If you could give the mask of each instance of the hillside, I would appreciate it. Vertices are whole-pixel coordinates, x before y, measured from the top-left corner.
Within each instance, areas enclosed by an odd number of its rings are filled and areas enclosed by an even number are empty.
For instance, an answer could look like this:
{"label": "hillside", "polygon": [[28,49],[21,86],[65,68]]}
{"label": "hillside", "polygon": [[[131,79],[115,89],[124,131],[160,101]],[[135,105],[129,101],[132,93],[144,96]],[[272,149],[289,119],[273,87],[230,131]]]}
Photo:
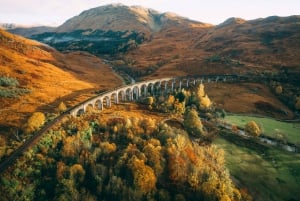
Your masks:
{"label": "hillside", "polygon": [[70,19],[52,31],[38,34],[29,34],[31,38],[48,44],[61,51],[72,51],[83,50],[99,56],[116,55],[124,53],[134,49],[145,41],[149,41],[156,33],[174,26],[183,29],[188,29],[191,27],[208,27],[212,25],[196,22],[172,13],[160,13],[154,10],[136,6],[129,7],[121,4],[113,4],[111,5],[103,6],[84,11],[80,14]]}
{"label": "hillside", "polygon": [[267,70],[278,71],[283,67],[300,72],[300,53],[299,49],[300,39],[300,16],[285,17],[287,18],[272,17],[250,21],[246,21],[241,19],[231,19],[223,23],[218,26],[199,29],[199,28],[180,29],[175,26],[156,34],[151,41],[147,41],[133,51],[127,53],[123,59],[127,65],[137,68],[144,69],[154,68],[157,71],[151,75],[158,76],[163,76],[181,71],[184,74],[188,74],[192,75],[197,74],[242,73],[251,71],[253,72],[257,71],[261,72]]}
{"label": "hillside", "polygon": [[120,80],[107,65],[103,64],[102,60],[90,54],[81,52],[77,52],[62,54],[50,47],[35,41],[29,40],[9,33],[0,29],[0,75],[1,79],[0,94],[0,110],[1,114],[0,121],[0,126],[1,134],[11,128],[20,126],[33,111],[41,111],[49,113],[54,112],[60,102],[65,100],[68,107],[91,95],[97,90],[103,90],[109,88],[115,87],[121,84]]}
{"label": "hillside", "polygon": [[51,32],[47,32],[30,36],[34,39],[50,45],[61,51],[72,51],[83,50],[99,56],[119,60],[116,67],[124,69],[131,73],[136,77],[150,76],[154,77],[158,76],[208,74],[257,72],[270,71],[278,72],[284,68],[299,72],[300,54],[299,46],[300,40],[300,16],[280,17],[274,16],[249,21],[239,18],[231,18],[216,26],[191,20],[171,13],[160,13],[154,10],[137,6],[127,6],[120,4],[112,4],[87,10],[68,20]]}

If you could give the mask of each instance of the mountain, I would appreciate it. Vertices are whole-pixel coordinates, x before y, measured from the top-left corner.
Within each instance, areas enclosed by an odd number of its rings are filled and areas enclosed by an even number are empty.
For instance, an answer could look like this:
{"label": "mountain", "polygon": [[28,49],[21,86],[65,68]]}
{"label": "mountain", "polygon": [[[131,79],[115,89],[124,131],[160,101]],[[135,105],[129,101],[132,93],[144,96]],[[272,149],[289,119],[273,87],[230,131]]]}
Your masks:
{"label": "mountain", "polygon": [[70,32],[76,30],[83,30],[90,29],[94,30],[127,31],[133,31],[142,32],[146,34],[157,32],[164,28],[168,26],[180,26],[207,26],[207,24],[202,23],[190,20],[186,18],[170,13],[160,13],[152,9],[145,8],[138,6],[131,6],[131,7],[120,4],[112,4],[110,5],[97,7],[82,12],[81,14],[70,19],[56,29],[57,32]]}
{"label": "mountain", "polygon": [[241,18],[238,18],[232,17],[226,20],[222,23],[216,26],[220,28],[223,27],[233,25],[235,25],[242,24],[246,22],[247,21]]}
{"label": "mountain", "polygon": [[55,30],[55,27],[43,26],[27,26],[18,24],[8,23],[0,23],[0,29],[3,29],[10,32],[11,33],[19,35],[26,37],[30,37],[30,36],[46,32],[50,32]]}
{"label": "mountain", "polygon": [[34,111],[41,111],[51,113],[55,110],[60,101],[64,101],[69,107],[83,99],[85,99],[96,91],[118,86],[122,83],[114,74],[109,66],[105,65],[101,59],[85,52],[75,52],[63,54],[44,44],[12,34],[0,29],[0,110],[1,114],[0,119],[0,130],[4,132],[7,127],[20,127],[24,122],[30,113]]}
{"label": "mountain", "polygon": [[130,72],[136,73],[136,76],[143,75],[151,75],[155,77],[159,76],[184,75],[230,73],[240,73],[269,71],[278,72],[285,68],[294,71],[300,72],[300,48],[300,16],[292,16],[288,17],[271,17],[247,21],[235,18],[230,19],[217,26],[202,28],[191,28],[181,29],[175,26],[169,28],[154,35],[151,41],[147,41],[133,50],[128,52],[123,58],[124,66],[130,66]]}
{"label": "mountain", "polygon": [[61,51],[86,51],[98,56],[116,60],[116,67],[130,73],[135,77],[152,76],[165,76],[228,73],[240,73],[270,71],[278,72],[287,68],[293,71],[300,71],[300,52],[299,48],[300,42],[300,16],[279,17],[273,16],[247,21],[240,18],[229,18],[217,26],[195,21],[170,13],[160,13],[154,10],[137,6],[127,6],[120,4],[112,4],[87,10],[70,19],[53,31],[30,36],[31,38],[47,44]]}
{"label": "mountain", "polygon": [[43,26],[36,26],[34,27],[17,27],[7,30],[11,33],[19,35],[30,38],[33,35],[42,34],[40,33],[50,32],[55,30],[55,27]]}
{"label": "mountain", "polygon": [[70,19],[53,31],[35,35],[31,35],[31,38],[48,44],[56,48],[61,51],[70,50],[72,51],[77,50],[87,51],[96,55],[113,55],[126,52],[135,48],[146,40],[150,40],[153,35],[170,27],[179,27],[183,29],[191,27],[208,27],[212,25],[196,22],[172,13],[160,13],[152,9],[149,9],[138,6],[133,6],[131,7],[120,4],[110,4],[112,5],[103,6],[90,9],[82,12],[81,14]]}

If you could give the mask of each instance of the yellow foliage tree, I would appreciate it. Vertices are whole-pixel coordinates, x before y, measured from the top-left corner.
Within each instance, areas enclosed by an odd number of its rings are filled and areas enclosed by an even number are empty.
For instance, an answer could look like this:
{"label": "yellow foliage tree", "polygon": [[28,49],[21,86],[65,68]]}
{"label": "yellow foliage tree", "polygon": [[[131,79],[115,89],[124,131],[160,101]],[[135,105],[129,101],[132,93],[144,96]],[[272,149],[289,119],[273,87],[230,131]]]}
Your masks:
{"label": "yellow foliage tree", "polygon": [[145,194],[150,192],[155,188],[157,179],[152,168],[146,165],[145,166],[144,160],[141,160],[139,159],[135,156],[134,156],[130,159],[129,164],[129,166],[132,171],[134,179],[134,186],[142,192],[145,193]]}
{"label": "yellow foliage tree", "polygon": [[169,96],[166,103],[168,107],[172,107],[175,101],[175,97],[173,95],[169,95]]}
{"label": "yellow foliage tree", "polygon": [[65,104],[63,103],[65,102],[60,102],[59,106],[58,107],[58,112],[61,113],[67,110],[67,108]]}
{"label": "yellow foliage tree", "polygon": [[205,96],[205,93],[204,86],[201,82],[201,84],[199,84],[196,90],[196,93],[197,97],[201,97]]}
{"label": "yellow foliage tree", "polygon": [[140,126],[144,129],[144,133],[148,135],[150,135],[152,133],[156,130],[156,123],[155,119],[150,118],[146,118],[142,120],[141,119]]}
{"label": "yellow foliage tree", "polygon": [[201,82],[200,86],[199,84],[196,90],[196,99],[198,103],[197,103],[200,109],[205,110],[209,109],[210,108],[212,104],[209,98],[205,93],[204,88],[204,86]]}
{"label": "yellow foliage tree", "polygon": [[280,85],[278,85],[275,89],[276,94],[281,94],[283,91],[282,86]]}
{"label": "yellow foliage tree", "polygon": [[255,121],[252,121],[248,122],[245,126],[245,131],[252,135],[253,136],[257,137],[258,136],[261,134],[261,130],[260,128]]}
{"label": "yellow foliage tree", "polygon": [[29,118],[27,122],[24,126],[23,132],[24,131],[26,133],[31,133],[37,130],[44,124],[45,120],[45,115],[43,113],[39,112],[35,112],[35,114],[34,112],[30,118]]}
{"label": "yellow foliage tree", "polygon": [[101,148],[103,153],[105,154],[109,154],[115,152],[117,148],[117,147],[115,143],[103,142],[101,143],[100,144],[100,148]]}
{"label": "yellow foliage tree", "polygon": [[69,157],[73,158],[78,157],[79,153],[81,149],[82,141],[81,143],[80,136],[78,135],[70,136],[66,137],[63,141],[63,147],[61,153],[63,157]]}
{"label": "yellow foliage tree", "polygon": [[200,109],[205,109],[203,110],[208,109],[210,108],[212,104],[208,96],[207,95],[203,96],[200,100]]}
{"label": "yellow foliage tree", "polygon": [[183,121],[184,126],[188,132],[192,135],[199,137],[204,134],[203,130],[203,126],[201,121],[199,117],[198,118],[198,113],[195,109],[191,109],[191,110],[186,111],[184,115],[184,123]]}
{"label": "yellow foliage tree", "polygon": [[183,114],[185,111],[185,102],[179,102],[177,98],[174,104],[174,111],[178,114]]}
{"label": "yellow foliage tree", "polygon": [[156,176],[158,176],[162,173],[163,169],[163,167],[161,165],[161,155],[160,150],[161,152],[161,146],[154,146],[153,144],[149,143],[144,147],[143,151],[146,156],[147,160],[147,164],[148,164],[154,169]]}

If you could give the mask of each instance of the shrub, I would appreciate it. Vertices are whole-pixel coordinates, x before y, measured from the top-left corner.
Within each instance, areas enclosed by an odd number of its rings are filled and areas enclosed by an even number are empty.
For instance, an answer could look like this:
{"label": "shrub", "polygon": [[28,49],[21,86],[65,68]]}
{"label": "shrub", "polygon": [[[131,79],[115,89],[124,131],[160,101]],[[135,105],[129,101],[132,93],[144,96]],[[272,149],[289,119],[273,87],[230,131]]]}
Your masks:
{"label": "shrub", "polygon": [[252,121],[248,122],[245,126],[245,131],[249,133],[251,135],[255,137],[259,136],[261,134],[261,130],[260,128],[255,121]]}
{"label": "shrub", "polygon": [[275,89],[276,94],[282,94],[283,90],[281,85],[278,85]]}
{"label": "shrub", "polygon": [[198,105],[200,109],[205,110],[209,109],[210,108],[212,104],[209,98],[205,93],[204,86],[203,84],[199,84],[197,88],[196,89],[196,93],[197,105]]}
{"label": "shrub", "polygon": [[43,125],[45,121],[45,115],[43,113],[39,112],[35,112],[35,114],[34,112],[30,118],[29,118],[27,122],[24,126],[24,132],[27,133],[31,133],[39,129],[39,127]]}
{"label": "shrub", "polygon": [[19,96],[24,94],[32,92],[29,90],[31,89],[21,88],[13,88],[15,89],[7,88],[1,88],[0,86],[0,97],[7,98],[15,98]]}
{"label": "shrub", "polygon": [[144,193],[148,193],[152,191],[155,188],[157,179],[154,172],[152,168],[146,165],[145,165],[143,160],[139,160],[138,158],[134,156],[131,160],[130,159],[129,166],[132,171],[132,172],[134,179],[133,184],[134,182],[134,186],[142,192]]}
{"label": "shrub", "polygon": [[59,106],[58,107],[58,112],[62,113],[63,112],[67,109],[66,104],[65,106],[64,102],[60,102]]}
{"label": "shrub", "polygon": [[184,121],[183,123],[185,128],[189,133],[190,134],[194,136],[198,137],[202,136],[204,132],[203,131],[203,126],[201,121],[199,117],[198,116],[198,112],[194,109],[190,109],[192,110],[187,110],[184,115]]}
{"label": "shrub", "polygon": [[17,79],[15,78],[8,77],[6,76],[2,76],[4,77],[0,77],[0,86],[7,87],[15,87],[19,85],[19,83]]}

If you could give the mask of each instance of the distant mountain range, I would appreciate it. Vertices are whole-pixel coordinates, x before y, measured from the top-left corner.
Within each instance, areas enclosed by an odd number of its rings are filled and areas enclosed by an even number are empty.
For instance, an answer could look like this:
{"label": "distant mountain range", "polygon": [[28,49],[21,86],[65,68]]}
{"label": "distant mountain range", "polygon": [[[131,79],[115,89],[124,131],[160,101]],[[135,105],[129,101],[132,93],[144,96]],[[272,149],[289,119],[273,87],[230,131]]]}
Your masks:
{"label": "distant mountain range", "polygon": [[240,18],[231,18],[216,26],[182,17],[172,13],[160,13],[154,10],[137,6],[130,7],[120,4],[112,4],[87,10],[68,20],[60,26],[55,28],[44,27],[24,28],[18,28],[8,29],[8,31],[34,39],[52,46],[61,51],[68,51],[83,50],[102,57],[118,58],[118,66],[139,76],[153,75],[151,76],[213,73],[239,73],[251,71],[276,71],[286,68],[296,70],[300,70],[300,16],[280,17],[274,16],[247,21]]}

